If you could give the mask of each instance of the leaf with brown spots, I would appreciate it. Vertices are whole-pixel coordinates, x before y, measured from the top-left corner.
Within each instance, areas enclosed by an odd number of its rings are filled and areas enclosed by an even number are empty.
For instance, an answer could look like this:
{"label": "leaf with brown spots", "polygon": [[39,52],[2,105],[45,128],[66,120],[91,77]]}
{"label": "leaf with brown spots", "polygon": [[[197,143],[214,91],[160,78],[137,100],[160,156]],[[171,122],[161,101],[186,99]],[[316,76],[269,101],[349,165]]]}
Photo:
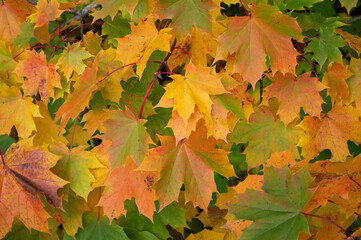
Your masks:
{"label": "leaf with brown spots", "polygon": [[148,172],[136,171],[137,165],[130,156],[128,157],[124,165],[120,166],[112,171],[105,183],[106,189],[98,204],[100,206],[104,206],[104,213],[110,218],[108,219],[118,218],[120,214],[125,214],[124,202],[125,200],[134,198],[140,213],[151,219],[155,210],[154,199],[155,201],[155,192],[152,188],[155,181],[157,181],[159,173],[154,171]]}
{"label": "leaf with brown spots", "polygon": [[24,88],[24,95],[29,96],[36,95],[39,90],[41,98],[47,106],[49,101],[50,97],[54,98],[54,87],[61,88],[60,77],[56,71],[54,64],[48,64],[46,59],[46,55],[42,51],[38,53],[34,51],[25,51],[25,60],[20,62],[16,67],[15,71],[19,77],[26,77],[23,88]]}
{"label": "leaf with brown spots", "polygon": [[[6,226],[13,221],[14,217],[18,218],[24,223],[27,228],[33,228],[44,232],[48,232],[48,223],[46,219],[50,217],[43,207],[44,207],[38,195],[40,193],[44,194],[48,201],[55,206],[61,208],[61,199],[57,194],[57,190],[63,186],[66,182],[52,173],[49,169],[57,163],[59,157],[47,151],[43,148],[34,148],[30,147],[32,141],[24,140],[11,146],[7,151],[5,156],[1,156],[3,161],[0,167],[0,203],[1,209],[9,209],[6,215],[0,210],[0,226]],[[3,237],[9,229],[0,227],[0,237]]]}

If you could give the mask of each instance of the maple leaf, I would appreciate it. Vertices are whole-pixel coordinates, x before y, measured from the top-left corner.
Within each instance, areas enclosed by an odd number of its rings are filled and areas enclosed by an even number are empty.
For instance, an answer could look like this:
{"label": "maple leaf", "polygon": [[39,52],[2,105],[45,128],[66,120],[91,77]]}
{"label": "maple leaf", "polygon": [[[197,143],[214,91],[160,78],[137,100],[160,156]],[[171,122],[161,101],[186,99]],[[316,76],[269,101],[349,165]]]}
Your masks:
{"label": "maple leaf", "polygon": [[114,111],[109,112],[110,120],[105,121],[104,125],[106,129],[105,134],[101,136],[101,139],[106,140],[112,140],[112,144],[109,150],[109,159],[111,166],[111,170],[125,163],[126,160],[129,154],[135,162],[139,165],[145,157],[148,148],[149,136],[143,124],[147,121],[142,119],[137,119],[127,107],[124,113],[122,110]]}
{"label": "maple leaf", "polygon": [[83,73],[86,67],[86,65],[82,61],[88,58],[93,56],[92,55],[84,49],[80,47],[80,42],[78,42],[73,44],[66,46],[64,50],[61,54],[58,60],[58,65],[62,67],[61,69],[64,73],[67,79],[69,79],[73,71],[74,71],[79,75]]}
{"label": "maple leaf", "polygon": [[171,29],[167,28],[161,29],[159,32],[150,18],[146,21],[140,20],[136,27],[133,22],[131,25],[132,34],[126,36],[122,38],[117,38],[118,44],[118,58],[121,62],[126,63],[130,63],[135,62],[137,65],[137,73],[141,79],[144,70],[147,62],[152,53],[156,50],[165,51],[170,51],[170,41],[173,37],[170,34]]}
{"label": "maple leaf", "polygon": [[154,188],[156,191],[156,196],[160,203],[161,209],[170,203],[178,199],[179,192],[183,182],[185,186],[186,201],[190,201],[195,205],[200,207],[206,209],[211,199],[212,192],[216,192],[216,186],[213,177],[213,170],[228,178],[234,174],[233,168],[229,162],[227,156],[227,152],[220,149],[214,149],[216,141],[213,137],[207,138],[206,128],[201,121],[197,125],[196,131],[191,134],[189,138],[183,140],[177,144],[174,137],[164,136],[160,136],[161,146],[150,150],[146,158],[138,170],[155,171],[160,171],[160,179],[155,183]]}
{"label": "maple leaf", "polygon": [[153,12],[158,18],[163,19],[172,19],[172,26],[178,34],[183,36],[187,34],[192,31],[192,26],[197,27],[210,33],[212,29],[212,18],[210,14],[210,11],[218,7],[210,0],[161,0],[156,6]]}
{"label": "maple leaf", "polygon": [[235,127],[230,140],[239,143],[244,143],[249,142],[249,143],[245,151],[249,168],[256,167],[263,163],[265,163],[270,156],[271,153],[278,152],[282,152],[288,149],[290,149],[293,156],[298,156],[295,144],[297,144],[299,137],[299,132],[297,128],[286,127],[282,122],[276,121],[268,108],[262,108],[250,116],[249,123],[243,120],[239,121]]}
{"label": "maple leaf", "polygon": [[36,12],[31,15],[28,17],[31,22],[35,23],[36,28],[37,27],[42,26],[49,23],[49,22],[54,20],[60,16],[63,11],[59,10],[59,3],[55,0],[50,0],[50,3],[46,0],[39,0],[37,3],[36,8]]}
{"label": "maple leaf", "polygon": [[312,195],[307,186],[313,181],[309,174],[306,167],[302,169],[292,176],[287,167],[279,168],[267,167],[264,171],[264,183],[262,187],[263,191],[247,189],[245,193],[237,196],[237,202],[229,205],[230,212],[236,216],[236,219],[245,219],[255,221],[250,226],[243,230],[240,240],[247,239],[298,239],[299,232],[302,231],[309,233],[308,223],[307,220],[300,212],[307,203]]}
{"label": "maple leaf", "polygon": [[340,63],[335,63],[331,65],[329,65],[327,72],[325,72],[322,82],[324,85],[328,87],[327,91],[331,98],[331,101],[333,102],[337,99],[335,98],[340,98],[347,99],[349,95],[349,90],[345,80],[353,75],[352,74],[351,72],[347,67]]}
{"label": "maple leaf", "polygon": [[93,64],[91,67],[87,67],[84,72],[79,78],[74,87],[74,92],[69,95],[63,105],[62,104],[56,113],[53,123],[56,123],[61,117],[60,127],[59,125],[59,130],[63,128],[70,118],[75,119],[80,112],[84,110],[84,108],[88,105],[91,95],[97,88],[97,62],[93,62]]}
{"label": "maple leaf", "polygon": [[228,28],[218,39],[220,45],[217,51],[216,59],[222,58],[223,53],[227,52],[231,54],[236,52],[236,60],[233,72],[238,72],[242,74],[244,80],[251,83],[254,87],[264,71],[268,69],[266,65],[266,56],[269,56],[269,62],[272,72],[279,71],[283,73],[290,72],[294,72],[297,63],[296,58],[298,54],[292,45],[291,38],[300,39],[301,35],[301,30],[296,21],[289,16],[281,13],[276,6],[272,6],[261,3],[257,5],[252,5],[252,16],[235,17],[229,18]]}
{"label": "maple leaf", "polygon": [[287,151],[281,152],[272,153],[270,158],[269,158],[265,164],[265,166],[270,167],[272,166],[273,167],[281,168],[285,166],[286,164],[289,168],[293,169],[291,168],[299,166],[302,164],[300,162],[296,162],[293,158],[290,149],[285,150]]}
{"label": "maple leaf", "polygon": [[25,76],[26,78],[24,85],[24,95],[36,95],[39,90],[39,92],[41,97],[45,104],[48,104],[50,97],[54,98],[54,87],[61,88],[60,80],[60,76],[56,72],[54,64],[48,64],[46,60],[46,56],[43,52],[37,53],[34,51],[25,51],[25,59],[18,64],[15,69],[16,74],[20,77]]}
{"label": "maple leaf", "polygon": [[55,174],[65,180],[70,181],[70,187],[77,195],[87,199],[87,197],[92,188],[91,184],[96,181],[89,169],[101,168],[103,166],[92,152],[88,151],[85,151],[86,146],[79,146],[75,148],[70,149],[64,144],[59,142],[50,146],[50,151],[55,154],[61,156],[61,158],[58,162],[52,169]]}
{"label": "maple leaf", "polygon": [[134,198],[140,213],[151,219],[155,210],[154,199],[155,201],[155,192],[152,188],[152,186],[158,177],[156,172],[148,172],[134,171],[138,166],[129,156],[125,163],[111,172],[105,183],[106,189],[98,204],[100,206],[104,206],[104,213],[110,218],[108,219],[118,218],[120,214],[125,214],[124,202],[125,200]]}
{"label": "maple leaf", "polygon": [[[48,226],[47,219],[51,216],[43,209],[43,205],[37,193],[43,193],[51,204],[57,207],[61,207],[61,200],[57,194],[57,190],[67,183],[50,172],[49,168],[55,165],[59,158],[55,155],[47,151],[43,148],[35,148],[31,147],[31,141],[24,140],[10,146],[5,155],[1,156],[3,160],[0,170],[0,202],[5,208],[9,210],[6,216],[2,215],[0,226],[8,222],[12,222],[15,216],[21,220],[28,229],[33,228],[41,231],[48,232]],[[5,232],[0,232],[1,236]]]}
{"label": "maple leaf", "polygon": [[304,111],[311,114],[313,116],[319,116],[321,109],[321,105],[323,100],[319,94],[319,92],[325,88],[319,81],[317,78],[311,77],[311,72],[305,73],[299,76],[296,76],[290,73],[283,74],[278,72],[273,75],[275,76],[268,75],[268,76],[272,82],[270,86],[266,88],[264,96],[264,101],[268,101],[270,98],[275,97],[278,99],[279,105],[278,112],[280,116],[280,120],[288,124],[293,120],[298,117],[300,111],[300,107],[303,107]]}
{"label": "maple leaf", "polygon": [[9,134],[11,130],[12,126],[15,126],[18,132],[18,135],[22,138],[26,138],[30,136],[32,132],[36,130],[35,123],[33,117],[41,117],[38,106],[32,103],[32,98],[27,97],[23,97],[19,89],[15,86],[9,87],[0,81],[0,134]]}
{"label": "maple leaf", "polygon": [[358,119],[359,112],[351,107],[347,106],[336,106],[321,119],[314,117],[306,116],[299,125],[299,126],[305,130],[305,134],[301,138],[298,144],[298,146],[302,147],[302,154],[305,158],[310,160],[317,156],[320,151],[328,149],[332,152],[332,157],[330,160],[334,162],[342,162],[346,161],[346,158],[349,153],[347,145],[347,141],[349,140],[357,142],[361,142],[361,124]]}
{"label": "maple leaf", "polygon": [[173,109],[176,110],[185,123],[187,122],[197,105],[200,112],[204,114],[207,118],[211,118],[211,108],[213,103],[210,97],[212,95],[227,93],[220,80],[220,76],[215,76],[210,74],[211,68],[199,66],[195,66],[191,63],[189,63],[186,70],[185,77],[177,74],[171,76],[173,81],[167,85],[166,91],[162,98],[156,107],[169,107],[169,100],[174,100],[174,105]]}
{"label": "maple leaf", "polygon": [[345,45],[345,43],[341,37],[337,35],[333,32],[333,28],[329,27],[327,28],[322,28],[318,31],[320,31],[319,38],[312,38],[311,42],[307,46],[305,50],[307,52],[313,52],[313,57],[319,64],[321,67],[325,63],[328,58],[332,62],[342,62],[342,55],[339,48]]}

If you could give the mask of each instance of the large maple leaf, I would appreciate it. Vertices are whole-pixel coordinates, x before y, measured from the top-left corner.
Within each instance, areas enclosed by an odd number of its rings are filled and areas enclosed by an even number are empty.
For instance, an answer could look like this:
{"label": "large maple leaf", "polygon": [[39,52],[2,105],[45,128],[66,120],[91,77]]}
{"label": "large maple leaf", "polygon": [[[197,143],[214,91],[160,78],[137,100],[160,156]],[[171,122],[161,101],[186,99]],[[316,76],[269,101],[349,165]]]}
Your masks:
{"label": "large maple leaf", "polygon": [[282,122],[276,121],[268,108],[263,108],[252,114],[249,120],[249,123],[243,120],[237,123],[231,137],[231,141],[238,143],[244,143],[249,142],[249,143],[245,151],[249,168],[255,167],[267,161],[272,153],[277,152],[282,152],[290,148],[293,156],[297,157],[297,149],[295,145],[298,141],[299,137],[300,129],[285,126]]}
{"label": "large maple leaf", "polygon": [[135,170],[138,166],[129,156],[125,164],[113,170],[110,174],[104,185],[106,186],[105,192],[97,205],[104,207],[104,213],[110,218],[108,219],[118,218],[120,214],[125,214],[124,202],[125,200],[134,198],[140,213],[152,219],[155,208],[154,202],[155,198],[155,192],[152,187],[157,178],[158,173],[154,172],[144,172]]}
{"label": "large maple leaf", "polygon": [[141,170],[160,171],[160,179],[155,183],[154,187],[156,191],[156,196],[160,203],[161,208],[163,208],[172,202],[178,199],[179,192],[183,182],[185,186],[186,201],[190,201],[195,205],[200,207],[206,209],[212,197],[212,192],[216,192],[216,187],[213,176],[213,170],[228,178],[234,174],[233,168],[227,157],[227,153],[223,150],[214,148],[216,141],[213,137],[207,138],[206,128],[201,121],[197,125],[196,131],[191,134],[189,138],[183,140],[177,144],[174,137],[167,137],[169,136],[160,137],[162,146],[149,150],[149,153],[139,168]]}
{"label": "large maple leaf", "polygon": [[54,98],[54,87],[61,88],[60,77],[56,71],[54,64],[48,64],[44,52],[37,53],[34,51],[25,51],[25,59],[19,63],[16,67],[15,71],[17,75],[21,77],[25,76],[26,78],[24,85],[24,95],[29,96],[36,95],[38,91],[41,97],[45,104],[48,104],[50,97]]}
{"label": "large maple leaf", "polygon": [[154,14],[158,17],[162,19],[172,19],[172,27],[176,30],[179,35],[186,35],[192,31],[192,25],[206,31],[211,32],[212,28],[212,19],[211,15],[209,11],[218,8],[211,0],[161,0],[156,6],[154,10]]}
{"label": "large maple leaf", "polygon": [[109,150],[109,161],[111,164],[111,168],[113,169],[125,163],[126,160],[129,154],[135,162],[139,165],[143,160],[147,152],[149,140],[149,136],[144,126],[143,126],[146,121],[142,119],[137,119],[131,111],[127,108],[124,112],[120,110],[118,111],[113,111],[109,113],[110,119],[105,122],[104,125],[106,128],[106,133],[100,137],[104,140],[112,140],[112,144]]}
{"label": "large maple leaf", "polygon": [[322,118],[306,116],[300,125],[305,131],[305,133],[300,140],[298,146],[302,147],[302,155],[307,159],[311,159],[317,156],[319,152],[328,149],[332,152],[332,158],[329,160],[336,162],[344,162],[349,154],[347,143],[348,140],[354,141],[360,143],[361,141],[361,124],[358,119],[359,113],[357,110],[349,106],[336,106]]}
{"label": "large maple leaf", "polygon": [[321,111],[321,105],[323,100],[319,94],[319,92],[325,88],[319,81],[317,78],[310,77],[311,73],[309,72],[296,77],[293,74],[287,73],[284,75],[278,71],[274,76],[269,76],[269,77],[273,83],[268,87],[266,89],[264,96],[264,100],[267,101],[272,97],[276,97],[279,103],[279,107],[278,112],[280,116],[280,120],[288,124],[298,116],[300,111],[300,107],[303,107],[304,111],[311,114],[313,116],[319,116]]}
{"label": "large maple leaf", "polygon": [[211,68],[199,66],[195,66],[190,62],[187,67],[185,76],[176,74],[171,76],[173,80],[167,87],[165,93],[157,106],[162,107],[170,107],[172,99],[174,101],[174,105],[173,109],[176,110],[185,123],[187,122],[191,115],[195,110],[195,106],[197,106],[200,112],[204,114],[207,118],[212,119],[211,110],[213,103],[209,95],[216,95],[225,93],[229,93],[224,88],[220,80],[221,77],[210,74]]}
{"label": "large maple leaf", "polygon": [[137,73],[141,79],[144,70],[147,62],[152,53],[156,50],[165,51],[170,51],[170,41],[173,37],[170,34],[171,28],[165,28],[159,31],[159,32],[150,18],[146,21],[140,20],[136,27],[132,22],[131,29],[133,33],[122,38],[117,38],[118,44],[118,59],[122,62],[128,64],[134,62],[137,64]]}
{"label": "large maple leaf", "polygon": [[[25,225],[28,229],[33,228],[41,231],[48,232],[48,226],[47,219],[51,216],[43,209],[43,205],[37,193],[43,193],[50,202],[57,207],[61,207],[61,200],[57,194],[57,190],[63,186],[66,182],[50,172],[49,168],[55,165],[59,157],[41,148],[32,148],[29,140],[23,141],[12,145],[7,151],[3,159],[0,169],[0,205],[9,211],[5,215],[0,212],[0,225],[6,224],[6,222],[12,223],[14,216],[18,217]],[[0,231],[0,236],[3,236],[7,231]],[[3,230],[1,226],[0,230]]]}
{"label": "large maple leaf", "polygon": [[252,4],[252,16],[234,17],[230,18],[228,25],[228,29],[218,38],[220,45],[218,49],[216,59],[221,59],[224,52],[232,53],[236,53],[236,60],[234,65],[233,72],[238,72],[242,74],[244,80],[251,83],[254,87],[264,71],[267,70],[266,61],[266,57],[269,56],[269,63],[270,67],[273,72],[279,71],[283,73],[295,71],[297,51],[292,46],[291,38],[300,39],[301,35],[301,30],[297,24],[296,20],[287,15],[281,13],[276,6],[271,6],[261,3],[257,5]]}
{"label": "large maple leaf", "polygon": [[32,98],[28,97],[23,97],[21,91],[16,87],[9,87],[3,83],[0,82],[0,134],[9,134],[11,130],[12,126],[15,126],[18,132],[18,135],[22,138],[26,138],[30,136],[32,132],[36,130],[35,123],[33,117],[41,117],[38,106],[32,103]]}
{"label": "large maple leaf", "polygon": [[240,240],[252,239],[265,240],[273,239],[276,240],[283,240],[285,239],[294,240],[298,239],[298,234],[302,231],[309,233],[308,223],[306,218],[301,213],[302,209],[307,203],[312,195],[307,186],[313,181],[305,167],[292,176],[291,173],[287,167],[281,168],[265,168],[264,175],[264,182],[262,187],[263,191],[247,189],[245,193],[237,196],[237,202],[233,204],[229,205],[230,212],[236,216],[236,219],[245,219],[255,221],[250,226],[243,230]]}

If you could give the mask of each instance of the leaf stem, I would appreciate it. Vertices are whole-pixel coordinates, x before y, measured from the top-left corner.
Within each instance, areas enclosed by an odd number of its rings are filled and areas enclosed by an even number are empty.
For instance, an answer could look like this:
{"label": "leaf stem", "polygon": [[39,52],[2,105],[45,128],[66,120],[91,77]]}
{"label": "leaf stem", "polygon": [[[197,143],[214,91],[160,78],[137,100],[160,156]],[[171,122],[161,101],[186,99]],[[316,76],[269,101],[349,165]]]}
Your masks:
{"label": "leaf stem", "polygon": [[6,166],[4,158],[4,155],[1,149],[0,148],[0,153],[2,160],[2,164],[3,162],[4,168]]}
{"label": "leaf stem", "polygon": [[346,230],[336,223],[334,222],[333,221],[321,216],[307,213],[300,211],[300,213],[307,216],[316,217],[328,222],[336,226],[342,230],[348,237],[350,237],[353,235],[351,234]]}
{"label": "leaf stem", "polygon": [[354,212],[357,216],[361,218],[361,215],[356,212]]}
{"label": "leaf stem", "polygon": [[106,75],[103,79],[99,80],[96,84],[98,84],[105,80],[107,78],[112,74],[117,71],[123,68],[136,64],[134,61],[133,63],[131,63],[124,65],[121,67],[115,69],[111,72]]}
{"label": "leaf stem", "polygon": [[361,190],[361,186],[360,183],[359,183],[349,175],[348,174],[349,179],[358,185]]}
{"label": "leaf stem", "polygon": [[188,52],[182,48],[180,47],[174,47],[170,50],[173,51],[174,49],[178,49],[182,51],[188,56],[189,60],[191,60],[191,58]]}
{"label": "leaf stem", "polygon": [[250,16],[242,1],[243,0],[239,0],[240,3],[245,11],[246,15],[250,17]]}
{"label": "leaf stem", "polygon": [[[174,48],[175,48],[176,43],[177,39],[175,39],[172,45],[171,50],[167,55],[155,73],[154,73],[152,81],[149,86],[143,99],[143,100],[139,114],[138,119],[141,119],[144,108],[145,103],[151,88],[153,85],[155,81],[155,80],[159,74],[161,74],[160,72],[163,66],[166,65],[166,61],[168,60],[172,53]],[[175,73],[169,72],[161,72],[164,73],[173,74]]]}

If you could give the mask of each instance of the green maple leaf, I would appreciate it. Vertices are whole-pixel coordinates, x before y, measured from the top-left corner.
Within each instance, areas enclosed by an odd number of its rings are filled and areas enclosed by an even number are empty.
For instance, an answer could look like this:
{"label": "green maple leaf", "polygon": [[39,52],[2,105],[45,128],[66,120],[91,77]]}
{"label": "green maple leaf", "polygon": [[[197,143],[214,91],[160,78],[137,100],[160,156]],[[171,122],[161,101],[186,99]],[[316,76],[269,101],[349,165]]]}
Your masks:
{"label": "green maple leaf", "polygon": [[209,12],[217,7],[211,0],[161,0],[156,7],[154,13],[162,19],[172,19],[172,26],[176,31],[179,35],[185,35],[192,32],[192,27],[193,25],[199,28],[208,32],[211,32],[212,28],[212,18]]}
{"label": "green maple leaf", "polygon": [[288,239],[286,240],[298,239],[299,232],[302,231],[309,233],[308,223],[306,217],[302,215],[301,211],[305,206],[312,196],[312,192],[308,190],[308,186],[313,180],[308,172],[307,167],[305,167],[292,176],[290,171],[287,167],[281,168],[265,168],[264,175],[264,182],[262,187],[263,191],[248,189],[242,194],[237,196],[238,199],[236,203],[229,206],[230,212],[236,216],[236,219],[244,219],[254,221],[251,225],[244,230],[239,240],[253,239],[262,240],[281,240]]}
{"label": "green maple leaf", "polygon": [[86,212],[83,216],[83,229],[79,231],[76,235],[76,239],[81,240],[86,240],[90,239],[97,240],[105,239],[112,240],[117,240],[122,239],[127,240],[129,239],[125,233],[122,227],[119,226],[114,223],[109,224],[109,220],[107,219],[97,220],[95,216],[91,213],[90,212]]}
{"label": "green maple leaf", "polygon": [[297,150],[295,145],[297,144],[299,136],[299,129],[286,127],[283,122],[275,121],[275,120],[272,114],[267,108],[264,108],[251,115],[249,122],[242,120],[237,123],[231,136],[231,141],[238,143],[244,143],[249,142],[249,143],[245,151],[249,168],[256,167],[267,161],[271,153],[284,151],[290,148],[293,155],[297,158]]}
{"label": "green maple leaf", "polygon": [[321,28],[320,31],[319,38],[313,38],[306,48],[306,52],[312,52],[314,53],[313,57],[322,67],[328,58],[330,60],[333,62],[337,62],[341,61],[342,57],[341,50],[340,52],[339,47],[341,47],[345,45],[345,43],[343,39],[338,35],[337,35],[333,32],[333,28]]}

